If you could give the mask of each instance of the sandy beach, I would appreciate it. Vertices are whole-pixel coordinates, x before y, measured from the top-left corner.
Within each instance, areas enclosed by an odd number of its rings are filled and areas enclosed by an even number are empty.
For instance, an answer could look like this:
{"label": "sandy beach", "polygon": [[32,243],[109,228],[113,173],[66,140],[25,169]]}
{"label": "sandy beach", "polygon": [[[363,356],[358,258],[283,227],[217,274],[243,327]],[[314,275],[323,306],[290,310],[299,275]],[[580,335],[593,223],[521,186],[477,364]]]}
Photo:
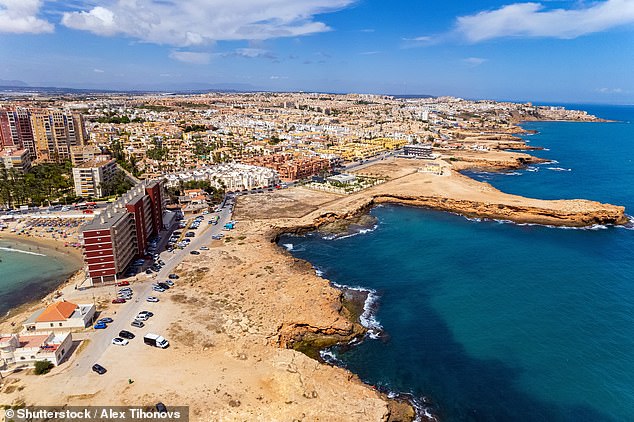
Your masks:
{"label": "sandy beach", "polygon": [[[478,154],[478,161],[464,161],[458,153],[455,161],[436,161],[444,170],[442,175],[420,172],[421,160],[387,160],[358,172],[383,176],[388,182],[351,195],[327,193],[301,187],[239,197],[234,216],[239,224],[221,240],[214,241],[198,256],[189,256],[176,271],[181,275],[175,288],[161,294],[161,302],[146,306],[154,312],[153,329],[167,336],[173,346],[165,350],[150,350],[138,340],[123,348],[110,346],[99,362],[110,369],[106,377],[99,378],[93,373],[78,377],[72,373],[73,361],[82,358],[81,346],[67,363],[40,377],[26,373],[9,377],[0,393],[0,404],[25,404],[54,405],[65,403],[77,405],[98,403],[150,405],[159,401],[191,406],[190,418],[195,421],[224,420],[384,421],[412,420],[412,407],[391,401],[344,369],[321,363],[296,350],[309,351],[362,336],[365,330],[354,318],[354,307],[346,306],[342,292],[317,275],[310,264],[294,258],[274,242],[281,233],[300,233],[361,215],[379,203],[396,203],[427,207],[482,218],[492,218],[540,224],[587,226],[595,224],[621,224],[627,221],[622,207],[585,200],[547,201],[506,194],[458,173],[455,169],[470,166],[514,167],[525,163],[525,156],[518,153]],[[104,316],[116,317],[124,309],[110,303],[111,291],[103,287],[81,292],[66,288],[63,293],[66,300],[95,300]],[[77,339],[90,338],[90,329],[77,334]],[[7,332],[9,321],[2,321],[0,331]],[[25,312],[10,319],[16,321],[26,316]]]}

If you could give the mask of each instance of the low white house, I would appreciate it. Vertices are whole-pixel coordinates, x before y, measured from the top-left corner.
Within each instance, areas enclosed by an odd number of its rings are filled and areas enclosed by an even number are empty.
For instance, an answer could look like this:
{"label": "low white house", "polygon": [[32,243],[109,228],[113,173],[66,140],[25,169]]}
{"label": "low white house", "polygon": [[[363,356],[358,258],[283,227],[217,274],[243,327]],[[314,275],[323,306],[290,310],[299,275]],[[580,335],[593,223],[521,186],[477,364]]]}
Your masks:
{"label": "low white house", "polygon": [[18,365],[32,365],[37,361],[47,360],[57,366],[71,350],[72,342],[72,336],[70,332],[61,333],[45,332],[38,333],[16,334],[0,334],[0,357],[7,366]]}
{"label": "low white house", "polygon": [[326,179],[327,181],[336,183],[340,183],[345,185],[353,183],[356,181],[356,176],[349,174],[342,173],[337,175],[331,176]]}
{"label": "low white house", "polygon": [[67,301],[62,301],[53,303],[44,309],[36,311],[23,325],[27,331],[52,330],[58,330],[81,329],[91,324],[94,318],[96,309],[94,304],[82,304],[78,305]]}

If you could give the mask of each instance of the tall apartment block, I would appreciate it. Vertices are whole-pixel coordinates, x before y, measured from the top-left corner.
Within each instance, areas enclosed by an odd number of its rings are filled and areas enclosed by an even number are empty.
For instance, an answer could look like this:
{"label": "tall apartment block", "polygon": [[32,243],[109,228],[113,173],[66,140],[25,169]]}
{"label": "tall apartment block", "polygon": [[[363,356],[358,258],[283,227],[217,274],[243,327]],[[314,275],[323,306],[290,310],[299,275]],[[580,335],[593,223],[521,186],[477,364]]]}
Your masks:
{"label": "tall apartment block", "polygon": [[93,160],[85,162],[72,169],[75,191],[75,195],[79,197],[83,197],[102,198],[110,193],[104,190],[104,185],[111,180],[116,175],[117,171],[116,161],[113,159],[102,161]]}
{"label": "tall apartment block", "polygon": [[76,113],[46,110],[34,110],[17,107],[17,108],[0,110],[0,145],[4,147],[11,147],[28,150],[31,160],[60,162],[71,159],[70,147],[84,145],[87,137],[82,116]]}
{"label": "tall apartment block", "polygon": [[162,228],[163,200],[162,185],[157,181],[145,181],[138,184],[91,221],[81,227],[84,246],[84,258],[87,269],[87,274],[94,284],[116,281],[118,276],[126,269],[135,258],[146,255],[148,240],[158,234]]}

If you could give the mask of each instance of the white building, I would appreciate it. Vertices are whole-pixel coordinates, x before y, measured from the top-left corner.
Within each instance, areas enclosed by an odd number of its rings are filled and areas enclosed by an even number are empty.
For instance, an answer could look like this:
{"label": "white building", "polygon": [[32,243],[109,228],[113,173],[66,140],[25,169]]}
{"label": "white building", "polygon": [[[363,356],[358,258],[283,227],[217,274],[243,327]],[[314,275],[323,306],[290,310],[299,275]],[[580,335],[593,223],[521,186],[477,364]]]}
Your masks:
{"label": "white building", "polygon": [[279,183],[279,177],[276,171],[268,168],[242,164],[232,163],[234,164],[222,164],[179,173],[171,174],[167,176],[167,186],[178,186],[180,182],[197,181],[209,181],[211,185],[218,188],[223,187],[228,191],[234,191],[249,190],[253,188],[257,188],[271,186]]}
{"label": "white building", "polygon": [[356,176],[350,174],[346,174],[342,173],[343,174],[340,174],[328,177],[326,180],[330,182],[339,183],[346,185],[353,183],[356,181]]}
{"label": "white building", "polygon": [[71,349],[72,343],[72,336],[70,332],[61,333],[45,332],[38,333],[18,334],[0,334],[0,357],[6,366],[21,365],[33,366],[37,361],[47,360],[56,366],[60,364],[61,362]]}
{"label": "white building", "polygon": [[8,150],[0,151],[0,160],[4,165],[7,170],[12,168],[16,169],[19,173],[23,174],[27,173],[30,169],[32,164],[30,158],[29,151],[24,149],[20,150],[6,149]]}
{"label": "white building", "polygon": [[94,318],[96,309],[94,304],[81,304],[79,305],[66,301],[55,302],[43,309],[36,311],[23,325],[27,331],[56,330],[82,329],[91,324]]}
{"label": "white building", "polygon": [[75,191],[76,196],[81,197],[86,197],[101,198],[109,193],[103,190],[103,185],[111,180],[115,175],[117,171],[116,161],[113,159],[105,161],[99,161],[93,160],[85,162],[78,166],[73,168],[73,175]]}

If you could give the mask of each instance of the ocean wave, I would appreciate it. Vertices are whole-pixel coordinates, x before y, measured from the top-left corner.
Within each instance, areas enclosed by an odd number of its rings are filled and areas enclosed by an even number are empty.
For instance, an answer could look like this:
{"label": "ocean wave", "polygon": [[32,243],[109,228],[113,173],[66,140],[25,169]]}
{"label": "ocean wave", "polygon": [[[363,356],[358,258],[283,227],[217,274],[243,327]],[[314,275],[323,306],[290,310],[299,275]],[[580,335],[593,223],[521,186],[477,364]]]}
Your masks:
{"label": "ocean wave", "polygon": [[329,364],[341,367],[345,366],[343,362],[337,358],[337,357],[331,348],[327,348],[329,349],[324,349],[319,352],[321,359],[325,362]]}
{"label": "ocean wave", "polygon": [[417,422],[439,422],[438,418],[434,413],[434,406],[430,399],[426,397],[417,397],[410,393],[395,392],[382,383],[372,386],[372,387],[384,394],[390,399],[395,400],[401,400],[409,402],[415,410],[415,417],[413,420]]}
{"label": "ocean wave", "polygon": [[324,271],[323,271],[317,267],[313,266],[314,271],[315,269],[315,274],[319,277],[323,277],[324,275]]}
{"label": "ocean wave", "polygon": [[620,227],[627,230],[634,230],[634,216],[631,216],[627,215],[626,217],[628,218],[629,222],[624,225],[620,226],[618,227]]}
{"label": "ocean wave", "polygon": [[547,169],[554,171],[558,171],[569,172],[573,170],[569,168],[553,167],[548,167]]}
{"label": "ocean wave", "polygon": [[532,166],[528,166],[530,167],[526,168],[526,171],[533,172],[537,172],[539,171],[539,167]]}
{"label": "ocean wave", "polygon": [[631,222],[624,225],[615,226],[613,225],[609,225],[595,224],[591,226],[580,227],[568,226],[562,226],[550,225],[535,223],[521,223],[510,220],[485,218],[469,217],[456,213],[452,213],[462,217],[468,221],[477,223],[484,222],[493,222],[501,224],[508,224],[523,227],[544,227],[553,229],[568,230],[590,230],[594,231],[599,230],[606,230],[612,227],[621,227],[630,230],[634,230],[634,217],[629,217]]}
{"label": "ocean wave", "polygon": [[37,256],[46,256],[45,254],[37,253],[29,251],[26,251],[18,249],[4,247],[0,247],[0,250],[4,250],[5,251],[19,253]]}
{"label": "ocean wave", "polygon": [[322,238],[324,240],[340,240],[350,238],[359,235],[363,235],[375,231],[378,227],[377,223],[373,227],[360,229],[356,231],[351,232],[344,234],[333,234],[323,235]]}
{"label": "ocean wave", "polygon": [[294,247],[295,246],[291,243],[286,243],[288,244],[283,244],[281,245],[285,247],[287,251],[292,251]]}
{"label": "ocean wave", "polygon": [[365,302],[364,301],[363,312],[359,318],[360,324],[367,329],[367,337],[374,339],[379,339],[384,331],[382,326],[376,316],[376,312],[378,308],[380,297],[377,291],[372,289],[362,287],[342,285],[332,282],[332,285],[337,288],[343,290],[351,290],[361,292],[367,294]]}

